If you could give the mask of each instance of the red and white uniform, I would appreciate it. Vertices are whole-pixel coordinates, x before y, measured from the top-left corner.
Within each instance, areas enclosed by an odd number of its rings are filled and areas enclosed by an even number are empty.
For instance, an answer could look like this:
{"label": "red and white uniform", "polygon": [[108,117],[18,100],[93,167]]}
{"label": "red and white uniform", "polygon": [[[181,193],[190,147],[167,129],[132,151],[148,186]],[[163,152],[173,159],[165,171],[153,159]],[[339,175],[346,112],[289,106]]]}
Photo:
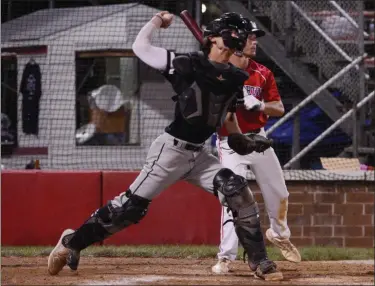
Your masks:
{"label": "red and white uniform", "polygon": [[[257,99],[264,102],[280,101],[281,99],[273,73],[266,67],[252,60],[251,59],[247,71],[249,74],[249,78],[244,84],[244,97],[249,96],[253,96]],[[237,119],[242,132],[245,133],[264,127],[267,123],[268,117],[264,112],[251,112],[246,110],[244,106],[239,106],[236,110]],[[224,126],[220,131],[218,135],[225,136],[228,134]]]}
{"label": "red and white uniform", "polygon": [[[242,156],[236,153],[230,149],[227,143],[227,132],[224,126],[218,134],[217,146],[220,159],[224,167],[231,169],[237,174],[247,178],[253,173],[264,198],[266,208],[270,221],[270,227],[274,237],[285,238],[290,238],[290,231],[288,227],[286,215],[287,211],[287,201],[289,194],[287,190],[281,166],[273,148],[270,148],[263,153],[258,153],[254,152],[248,155]],[[251,59],[247,71],[249,74],[249,78],[244,85],[244,97],[252,96],[256,97],[259,101],[268,102],[277,101],[281,100],[273,74],[268,68],[252,60]],[[226,258],[232,260],[236,258],[238,250],[238,240],[232,220],[232,213],[226,207],[222,207],[222,219],[220,251],[218,254],[219,259]],[[266,137],[264,127],[269,117],[264,112],[252,111],[246,110],[244,106],[239,106],[236,111],[237,120],[242,133],[257,133]]]}

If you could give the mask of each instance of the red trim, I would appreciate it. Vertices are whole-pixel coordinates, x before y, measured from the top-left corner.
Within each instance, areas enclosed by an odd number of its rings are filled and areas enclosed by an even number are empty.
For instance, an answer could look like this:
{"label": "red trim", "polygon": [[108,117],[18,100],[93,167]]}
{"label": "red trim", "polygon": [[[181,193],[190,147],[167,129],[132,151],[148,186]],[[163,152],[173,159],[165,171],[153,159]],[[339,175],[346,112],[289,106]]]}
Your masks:
{"label": "red trim", "polygon": [[44,45],[39,45],[41,46],[30,46],[18,47],[2,48],[1,50],[2,54],[4,52],[15,53],[19,55],[26,55],[43,54],[47,54],[48,50],[48,47]]}
{"label": "red trim", "polygon": [[375,65],[375,57],[371,57],[373,58],[366,58],[364,61],[366,67],[374,67]]}
{"label": "red trim", "polygon": [[18,156],[25,155],[48,155],[48,147],[18,147],[20,148],[16,148],[13,154],[14,155],[20,155]]}
{"label": "red trim", "polygon": [[17,55],[15,54],[8,53],[10,54],[2,54],[1,57],[2,61],[3,59],[6,60],[13,59],[17,59]]}

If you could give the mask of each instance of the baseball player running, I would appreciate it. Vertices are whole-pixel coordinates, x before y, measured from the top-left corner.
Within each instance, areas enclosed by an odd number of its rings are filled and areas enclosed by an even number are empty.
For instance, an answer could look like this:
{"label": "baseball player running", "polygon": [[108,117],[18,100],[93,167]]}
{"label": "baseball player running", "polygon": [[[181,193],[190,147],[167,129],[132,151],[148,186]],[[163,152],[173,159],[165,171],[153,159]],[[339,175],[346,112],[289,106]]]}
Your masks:
{"label": "baseball player running", "polygon": [[175,119],[151,145],[143,168],[139,175],[126,191],[122,193],[97,210],[76,230],[67,229],[62,234],[57,244],[48,259],[48,270],[51,275],[57,275],[66,264],[74,271],[78,268],[80,251],[96,242],[100,242],[119,231],[133,224],[140,222],[145,215],[152,200],[170,185],[181,179],[188,181],[219,197],[220,201],[231,209],[235,218],[235,226],[236,232],[249,258],[249,265],[257,277],[267,280],[280,280],[283,276],[277,269],[275,263],[268,259],[264,241],[260,226],[258,209],[246,180],[229,169],[223,168],[220,162],[204,148],[205,141],[224,124],[229,133],[227,142],[232,149],[241,153],[250,153],[255,150],[263,151],[269,147],[267,139],[256,141],[240,133],[235,115],[236,96],[243,96],[243,83],[248,77],[248,73],[228,63],[230,56],[236,51],[242,51],[248,35],[244,33],[245,23],[242,17],[234,13],[225,14],[208,25],[204,33],[205,41],[202,52],[179,54],[151,45],[151,36],[160,28],[167,28],[171,23],[173,15],[166,12],[159,12],[140,31],[133,45],[134,52],[143,62],[156,69],[161,71],[172,85],[177,95],[172,98],[176,101]]}
{"label": "baseball player running", "polygon": [[[263,153],[254,153],[242,156],[232,151],[227,140],[228,133],[224,126],[218,134],[217,146],[220,159],[224,167],[228,168],[237,174],[246,177],[250,169],[253,172],[263,195],[271,226],[266,232],[266,238],[279,248],[286,259],[293,262],[301,262],[301,257],[297,249],[289,240],[291,234],[287,224],[288,194],[281,167],[274,150],[270,148]],[[272,72],[264,66],[254,61],[257,43],[256,38],[265,35],[264,31],[259,30],[253,22],[247,21],[249,34],[242,56],[233,55],[230,60],[236,66],[247,70],[249,76],[244,86],[244,105],[237,107],[236,113],[240,129],[245,135],[258,134],[265,136],[264,126],[269,116],[283,116],[284,108]],[[217,264],[212,267],[213,273],[222,274],[229,272],[230,262],[236,259],[238,251],[238,239],[233,222],[233,214],[227,207],[223,206],[221,220],[221,239]]]}

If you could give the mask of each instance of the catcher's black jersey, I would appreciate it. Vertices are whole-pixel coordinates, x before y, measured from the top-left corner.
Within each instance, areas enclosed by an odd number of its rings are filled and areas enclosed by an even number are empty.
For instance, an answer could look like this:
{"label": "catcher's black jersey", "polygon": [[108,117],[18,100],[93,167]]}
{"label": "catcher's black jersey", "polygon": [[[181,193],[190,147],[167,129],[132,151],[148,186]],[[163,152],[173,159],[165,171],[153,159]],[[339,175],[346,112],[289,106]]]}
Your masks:
{"label": "catcher's black jersey", "polygon": [[[212,64],[202,52],[183,54],[177,54],[172,63],[166,70],[164,75],[172,85],[174,90],[177,94],[172,98],[176,101],[175,112],[175,117],[172,123],[166,127],[165,131],[175,137],[193,143],[203,143],[215,132],[222,126],[225,118],[228,111],[235,112],[236,100],[243,97],[243,83],[248,77],[247,73],[230,64],[219,66]],[[183,68],[176,64],[183,58]],[[170,52],[168,57],[170,60]]]}

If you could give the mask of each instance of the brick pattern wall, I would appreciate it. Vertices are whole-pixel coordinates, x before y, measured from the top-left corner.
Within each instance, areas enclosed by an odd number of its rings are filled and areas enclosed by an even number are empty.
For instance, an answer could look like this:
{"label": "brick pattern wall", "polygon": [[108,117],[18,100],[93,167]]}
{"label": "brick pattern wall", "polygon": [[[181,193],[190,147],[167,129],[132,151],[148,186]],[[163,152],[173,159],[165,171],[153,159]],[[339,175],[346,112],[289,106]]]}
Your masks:
{"label": "brick pattern wall", "polygon": [[[374,182],[320,182],[310,181],[308,182],[287,182],[289,193],[288,222],[292,235],[291,240],[297,246],[319,245],[326,246],[351,247],[374,247],[374,204],[375,186]],[[265,210],[263,198],[259,189],[254,182],[250,185],[255,194],[256,198],[259,204],[262,227],[265,231],[269,226],[268,216]]]}

